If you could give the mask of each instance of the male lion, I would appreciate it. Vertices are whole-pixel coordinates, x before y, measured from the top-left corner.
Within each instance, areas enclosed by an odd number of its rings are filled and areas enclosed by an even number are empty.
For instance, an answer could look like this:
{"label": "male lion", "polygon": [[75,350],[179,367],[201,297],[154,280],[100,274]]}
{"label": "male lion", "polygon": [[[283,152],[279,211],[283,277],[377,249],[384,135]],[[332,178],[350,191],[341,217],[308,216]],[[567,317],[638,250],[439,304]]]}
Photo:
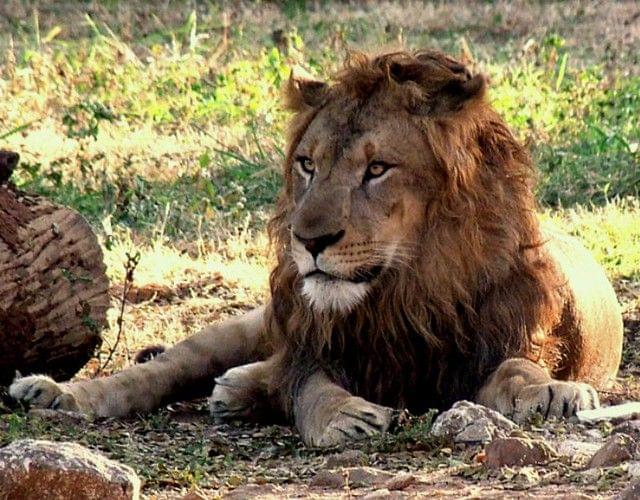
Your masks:
{"label": "male lion", "polygon": [[306,444],[325,447],[388,429],[395,407],[416,412],[447,407],[460,398],[473,399],[519,421],[536,410],[546,417],[560,417],[600,405],[594,387],[605,386],[615,377],[621,354],[622,324],[616,297],[601,269],[577,241],[559,233],[540,229],[532,188],[534,172],[529,156],[485,98],[485,79],[449,57],[434,51],[390,53],[373,58],[354,54],[331,85],[292,77],[285,93],[287,107],[294,111],[284,172],[284,188],[269,230],[277,252],[277,264],[271,275],[271,299],[265,306],[223,324],[205,329],[152,360],[107,378],[59,384],[42,375],[18,378],[10,388],[11,395],[34,406],[79,410],[103,417],[150,410],[172,400],[202,395],[215,384],[210,403],[215,420],[281,415],[294,421]]}

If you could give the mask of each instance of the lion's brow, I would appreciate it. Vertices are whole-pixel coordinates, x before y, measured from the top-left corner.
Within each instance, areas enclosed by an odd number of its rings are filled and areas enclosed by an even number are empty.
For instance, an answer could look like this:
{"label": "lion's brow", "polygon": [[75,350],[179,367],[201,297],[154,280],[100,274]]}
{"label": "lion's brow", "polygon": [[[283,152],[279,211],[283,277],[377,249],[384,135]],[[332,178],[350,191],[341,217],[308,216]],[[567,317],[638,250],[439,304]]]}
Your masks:
{"label": "lion's brow", "polygon": [[348,116],[346,122],[337,128],[336,137],[336,146],[334,152],[336,161],[341,158],[351,149],[353,144],[359,139],[361,138],[366,131],[361,122],[362,106],[357,106]]}

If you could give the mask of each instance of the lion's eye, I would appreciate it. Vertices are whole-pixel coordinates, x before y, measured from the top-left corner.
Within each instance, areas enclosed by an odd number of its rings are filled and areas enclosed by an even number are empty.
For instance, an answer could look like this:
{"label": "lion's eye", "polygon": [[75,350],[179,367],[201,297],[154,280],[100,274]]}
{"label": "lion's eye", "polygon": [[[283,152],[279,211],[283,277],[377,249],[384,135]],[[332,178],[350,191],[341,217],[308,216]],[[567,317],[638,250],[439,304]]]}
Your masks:
{"label": "lion's eye", "polygon": [[376,161],[369,164],[365,172],[364,181],[374,179],[380,177],[386,173],[393,165],[378,161]]}
{"label": "lion's eye", "polygon": [[305,173],[311,175],[315,172],[315,167],[312,160],[308,157],[304,156],[297,156],[296,160],[300,166],[301,170]]}

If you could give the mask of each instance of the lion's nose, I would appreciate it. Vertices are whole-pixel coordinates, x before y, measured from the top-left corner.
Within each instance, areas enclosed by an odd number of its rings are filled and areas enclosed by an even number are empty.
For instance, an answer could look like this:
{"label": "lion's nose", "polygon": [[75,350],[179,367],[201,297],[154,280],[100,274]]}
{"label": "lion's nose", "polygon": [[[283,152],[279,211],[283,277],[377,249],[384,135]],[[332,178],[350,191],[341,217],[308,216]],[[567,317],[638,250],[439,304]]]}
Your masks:
{"label": "lion's nose", "polygon": [[304,246],[307,251],[312,255],[314,259],[326,248],[336,243],[344,236],[345,232],[343,229],[333,234],[327,234],[316,237],[306,238],[294,233],[294,235]]}

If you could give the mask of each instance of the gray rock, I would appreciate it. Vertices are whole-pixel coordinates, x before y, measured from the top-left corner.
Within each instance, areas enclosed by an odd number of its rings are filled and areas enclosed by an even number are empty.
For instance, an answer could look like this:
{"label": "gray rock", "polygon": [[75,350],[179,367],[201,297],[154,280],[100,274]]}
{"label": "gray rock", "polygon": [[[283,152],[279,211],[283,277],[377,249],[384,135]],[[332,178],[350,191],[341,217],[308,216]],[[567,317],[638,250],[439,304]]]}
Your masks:
{"label": "gray rock", "polygon": [[455,443],[487,443],[498,437],[505,437],[511,432],[519,428],[516,424],[499,413],[484,406],[467,401],[459,401],[454,404],[451,409],[440,414],[436,419],[431,430],[434,436],[452,438]]}
{"label": "gray rock", "polygon": [[589,467],[593,468],[613,466],[625,461],[632,459],[636,450],[636,442],[632,437],[626,434],[619,433],[611,436],[605,443],[593,456],[589,462]]}
{"label": "gray rock", "polygon": [[588,429],[582,432],[583,435],[586,436],[592,440],[596,441],[600,441],[602,440],[604,436],[603,432],[598,429]]}
{"label": "gray rock", "polygon": [[140,480],[132,468],[111,460],[76,443],[24,439],[13,442],[0,450],[0,488],[3,498],[65,500],[70,498],[127,500],[140,498]]}

